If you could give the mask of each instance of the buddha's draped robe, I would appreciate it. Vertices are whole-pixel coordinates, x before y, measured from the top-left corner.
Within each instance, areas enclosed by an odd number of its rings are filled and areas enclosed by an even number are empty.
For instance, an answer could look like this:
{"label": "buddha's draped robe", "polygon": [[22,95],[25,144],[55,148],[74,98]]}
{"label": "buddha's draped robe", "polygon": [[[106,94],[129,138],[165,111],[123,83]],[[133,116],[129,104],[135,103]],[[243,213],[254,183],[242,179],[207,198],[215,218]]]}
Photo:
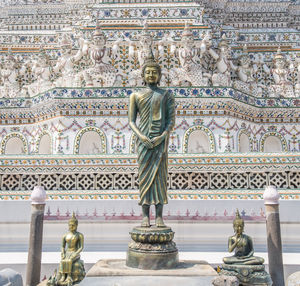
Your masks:
{"label": "buddha's draped robe", "polygon": [[[264,259],[263,258],[254,256],[253,253],[254,253],[253,244],[251,237],[243,233],[240,239],[240,240],[234,250],[235,251],[235,255],[234,256],[226,257],[223,258],[224,263],[229,264],[236,264],[255,265],[260,265],[264,263]],[[231,245],[235,243],[236,239],[235,237],[230,237],[228,242],[229,246],[231,243]]]}
{"label": "buddha's draped robe", "polygon": [[73,264],[80,259],[80,255],[79,253],[71,259],[71,256],[78,251],[78,249],[83,247],[82,242],[83,244],[83,235],[78,232],[73,233],[75,234],[69,233],[63,238],[63,248],[65,248],[65,243],[67,246],[67,248],[65,252],[65,258],[61,260],[60,267],[60,272],[63,273],[71,273]]}
{"label": "buddha's draped robe", "polygon": [[147,149],[143,143],[138,140],[137,146],[139,170],[139,175],[140,205],[163,204],[167,204],[168,201],[167,196],[168,154],[168,148],[169,134],[174,125],[175,117],[175,111],[174,96],[162,89],[156,89],[155,91],[149,90],[145,93],[136,96],[136,100],[137,110],[140,115],[140,121],[139,128],[142,133],[151,139],[160,135],[165,131],[169,132],[164,140],[157,146],[151,149]]}

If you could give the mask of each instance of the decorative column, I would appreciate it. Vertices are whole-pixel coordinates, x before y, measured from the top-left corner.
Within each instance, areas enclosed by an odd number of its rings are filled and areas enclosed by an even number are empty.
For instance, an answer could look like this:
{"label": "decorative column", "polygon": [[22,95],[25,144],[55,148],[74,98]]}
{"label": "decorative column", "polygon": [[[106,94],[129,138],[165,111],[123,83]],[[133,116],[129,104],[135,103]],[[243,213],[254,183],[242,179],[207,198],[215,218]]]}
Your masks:
{"label": "decorative column", "polygon": [[26,286],[35,286],[40,283],[41,267],[42,242],[43,232],[44,209],[45,207],[46,193],[43,187],[39,186],[35,186],[33,191],[31,195],[31,220],[30,233],[29,244],[28,257],[26,279]]}
{"label": "decorative column", "polygon": [[267,186],[263,195],[266,212],[267,241],[268,249],[269,271],[271,277],[273,282],[273,286],[284,286],[284,273],[283,269],[282,248],[279,212],[279,200],[280,196],[275,187],[273,186]]}

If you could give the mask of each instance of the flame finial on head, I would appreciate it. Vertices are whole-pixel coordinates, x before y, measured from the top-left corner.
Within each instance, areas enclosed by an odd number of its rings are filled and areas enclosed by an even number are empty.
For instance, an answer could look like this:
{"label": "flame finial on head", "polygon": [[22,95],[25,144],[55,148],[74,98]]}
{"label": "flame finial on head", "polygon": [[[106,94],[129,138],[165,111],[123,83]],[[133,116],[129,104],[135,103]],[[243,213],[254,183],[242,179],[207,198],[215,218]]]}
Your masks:
{"label": "flame finial on head", "polygon": [[72,222],[76,224],[77,225],[78,225],[78,221],[75,215],[75,214],[74,210],[71,218],[69,221],[69,223]]}
{"label": "flame finial on head", "polygon": [[153,64],[157,64],[154,57],[152,49],[150,49],[149,48],[148,53],[146,57],[144,65],[149,64],[147,65],[151,65],[153,62]]}
{"label": "flame finial on head", "polygon": [[240,214],[238,208],[236,211],[236,219],[241,219]]}
{"label": "flame finial on head", "polygon": [[244,225],[244,221],[241,217],[238,208],[236,211],[236,216],[233,222],[234,227],[236,225]]}

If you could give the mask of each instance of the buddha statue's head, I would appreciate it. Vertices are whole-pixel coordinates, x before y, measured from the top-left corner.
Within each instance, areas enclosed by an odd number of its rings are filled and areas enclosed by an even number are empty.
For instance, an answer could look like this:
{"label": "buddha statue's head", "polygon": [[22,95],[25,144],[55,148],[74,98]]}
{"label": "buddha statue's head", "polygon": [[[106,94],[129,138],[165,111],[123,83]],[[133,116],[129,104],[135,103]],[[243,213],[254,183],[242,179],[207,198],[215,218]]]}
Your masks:
{"label": "buddha statue's head", "polygon": [[236,212],[236,216],[233,222],[233,226],[234,230],[237,235],[241,235],[243,233],[244,229],[244,221],[240,216],[238,209]]}
{"label": "buddha statue's head", "polygon": [[71,219],[70,219],[68,223],[69,227],[69,231],[74,232],[77,230],[78,222],[77,218],[76,217],[74,211]]}
{"label": "buddha statue's head", "polygon": [[145,84],[150,85],[154,85],[159,84],[161,77],[161,68],[157,62],[154,59],[152,52],[151,52],[150,56],[146,59],[142,69],[142,76]]}

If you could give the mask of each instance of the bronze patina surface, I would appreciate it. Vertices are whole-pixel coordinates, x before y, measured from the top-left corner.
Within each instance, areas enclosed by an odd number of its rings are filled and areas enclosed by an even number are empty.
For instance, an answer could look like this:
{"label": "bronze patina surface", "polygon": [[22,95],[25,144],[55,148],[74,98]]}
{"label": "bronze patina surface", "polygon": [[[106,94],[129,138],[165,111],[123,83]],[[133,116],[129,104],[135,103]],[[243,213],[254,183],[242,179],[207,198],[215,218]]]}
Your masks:
{"label": "bronze patina surface", "polygon": [[149,227],[135,227],[132,232],[130,232],[131,237],[134,242],[139,243],[166,243],[171,242],[174,237],[174,233],[171,229],[170,227],[166,227],[162,228],[153,226]]}
{"label": "bronze patina surface", "polygon": [[176,267],[178,260],[178,251],[175,244],[172,240],[174,236],[174,232],[172,231],[170,227],[156,227],[154,226],[150,227],[136,227],[130,232],[132,240],[129,244],[129,249],[127,253],[126,265],[130,267],[153,270],[162,269],[170,269]]}
{"label": "bronze patina surface", "polygon": [[[134,228],[130,234],[132,239],[129,245],[129,249],[127,255],[126,265],[130,267],[145,269],[169,269],[175,267],[178,262],[178,251],[175,244],[172,240],[174,236],[174,232],[170,228],[165,226],[163,219],[163,205],[167,204],[168,146],[169,137],[175,122],[175,109],[174,96],[165,90],[158,88],[158,84],[161,77],[161,68],[155,61],[151,50],[149,55],[142,69],[142,75],[147,88],[144,90],[134,93],[130,96],[129,113],[129,122],[130,126],[137,137],[137,147],[139,171],[139,178],[140,204],[142,208],[143,219],[140,227]],[[156,216],[155,219],[155,227],[150,224],[150,205],[155,205]],[[136,123],[138,114],[141,118],[138,127]]]}
{"label": "bronze patina surface", "polygon": [[229,252],[234,252],[233,256],[223,258],[224,263],[222,266],[221,275],[235,276],[239,279],[240,285],[272,285],[272,281],[269,274],[265,271],[264,260],[263,258],[254,256],[254,251],[252,239],[251,237],[243,233],[244,229],[244,220],[240,216],[239,211],[237,210],[235,219],[233,223],[235,234],[228,239],[228,248]]}
{"label": "bronze patina surface", "polygon": [[[142,75],[147,88],[131,94],[129,106],[129,124],[137,138],[137,147],[139,171],[138,173],[139,181],[140,202],[139,203],[142,207],[143,218],[142,223],[142,227],[150,227],[150,222],[149,213],[150,205],[155,205],[156,215],[155,224],[159,227],[164,227],[163,216],[163,205],[168,203],[167,195],[168,153],[169,137],[175,123],[175,106],[174,95],[165,90],[158,87],[161,76],[161,68],[154,60],[152,52],[149,50],[149,56],[144,65],[142,71]],[[140,118],[139,124],[136,123],[138,114]]]}
{"label": "bronze patina surface", "polygon": [[46,286],[70,286],[78,283],[84,279],[85,275],[85,270],[83,261],[80,258],[80,253],[82,252],[84,245],[84,235],[77,231],[78,222],[74,213],[68,224],[69,226],[69,231],[64,235],[62,239],[61,254],[61,259],[58,274],[55,269],[55,273],[49,279]]}

